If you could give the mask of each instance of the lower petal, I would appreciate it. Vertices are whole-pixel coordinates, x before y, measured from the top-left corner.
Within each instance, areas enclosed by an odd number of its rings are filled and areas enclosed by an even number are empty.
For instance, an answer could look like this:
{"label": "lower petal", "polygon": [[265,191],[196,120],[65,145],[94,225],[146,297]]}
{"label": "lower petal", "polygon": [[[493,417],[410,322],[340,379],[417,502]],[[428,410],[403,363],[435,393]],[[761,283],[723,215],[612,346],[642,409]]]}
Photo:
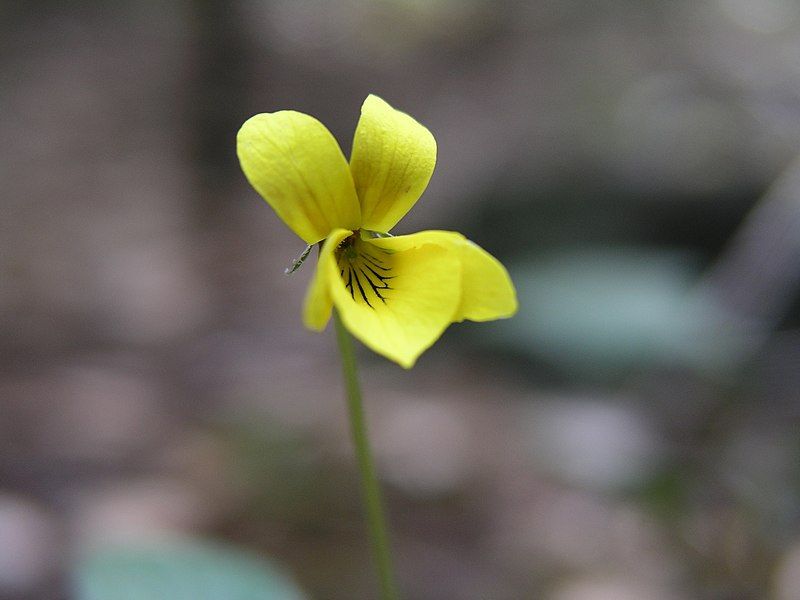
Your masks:
{"label": "lower petal", "polygon": [[459,306],[461,294],[461,270],[458,256],[445,246],[429,243],[413,245],[405,249],[392,249],[394,238],[370,240],[351,238],[344,243],[351,245],[339,249],[337,266],[329,285],[331,298],[348,330],[369,348],[409,369],[421,354],[437,340],[452,321]]}
{"label": "lower petal", "polygon": [[385,247],[402,250],[428,243],[447,247],[458,256],[462,275],[460,303],[452,321],[462,321],[466,319],[474,321],[484,321],[512,317],[516,312],[518,307],[515,288],[506,269],[497,259],[473,242],[456,232],[432,230],[409,235],[382,239],[378,242]]}

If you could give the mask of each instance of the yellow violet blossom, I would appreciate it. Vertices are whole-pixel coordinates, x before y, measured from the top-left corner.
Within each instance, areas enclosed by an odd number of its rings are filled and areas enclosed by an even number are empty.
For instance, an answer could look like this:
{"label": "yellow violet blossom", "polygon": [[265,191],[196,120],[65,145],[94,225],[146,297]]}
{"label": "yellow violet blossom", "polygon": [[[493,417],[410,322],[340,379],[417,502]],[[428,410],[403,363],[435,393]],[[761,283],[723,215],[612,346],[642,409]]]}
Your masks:
{"label": "yellow violet blossom", "polygon": [[286,224],[309,245],[321,243],[318,266],[306,296],[303,319],[308,328],[323,331],[335,306],[346,328],[369,348],[409,369],[424,350],[433,345],[450,323],[465,320],[484,321],[513,316],[517,308],[515,289],[505,268],[492,256],[457,232],[427,231],[394,237],[386,235],[416,202],[426,188],[436,162],[436,141],[425,127],[376,96],[369,95],[362,106],[349,165],[332,134],[314,117],[293,111],[257,114],[245,122],[237,135],[237,153],[246,178]]}

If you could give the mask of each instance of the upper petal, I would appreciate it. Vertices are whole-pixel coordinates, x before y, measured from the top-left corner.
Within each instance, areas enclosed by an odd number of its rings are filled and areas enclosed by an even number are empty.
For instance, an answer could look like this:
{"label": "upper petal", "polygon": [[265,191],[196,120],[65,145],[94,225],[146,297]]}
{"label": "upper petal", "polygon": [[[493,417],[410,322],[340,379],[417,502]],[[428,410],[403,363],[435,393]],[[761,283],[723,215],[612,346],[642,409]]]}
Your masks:
{"label": "upper petal", "polygon": [[351,246],[339,251],[338,261],[330,272],[330,291],[332,299],[347,329],[368,347],[406,368],[412,367],[420,354],[437,340],[452,320],[460,299],[461,276],[457,256],[444,246],[425,243],[395,250],[394,238],[377,240],[350,239]]}
{"label": "upper petal", "polygon": [[244,123],[237,135],[237,153],[243,170],[250,183],[294,232],[309,244],[323,240],[335,228],[355,229],[360,226],[360,209],[348,165],[335,139],[321,123],[309,115],[293,111],[257,114]]}
{"label": "upper petal", "polygon": [[394,248],[406,248],[426,243],[442,245],[449,248],[458,256],[461,272],[461,294],[459,306],[453,318],[454,322],[466,319],[476,321],[485,321],[509,317],[516,313],[518,306],[515,288],[505,267],[494,257],[476,244],[457,232],[441,231],[424,231],[415,234],[390,238],[381,241],[390,242]]}
{"label": "upper petal", "polygon": [[350,167],[361,207],[363,227],[370,230],[387,232],[408,212],[424,191],[433,172],[436,160],[436,143],[431,133],[423,126],[406,114],[396,110],[377,96],[369,95],[363,104],[353,143]]}

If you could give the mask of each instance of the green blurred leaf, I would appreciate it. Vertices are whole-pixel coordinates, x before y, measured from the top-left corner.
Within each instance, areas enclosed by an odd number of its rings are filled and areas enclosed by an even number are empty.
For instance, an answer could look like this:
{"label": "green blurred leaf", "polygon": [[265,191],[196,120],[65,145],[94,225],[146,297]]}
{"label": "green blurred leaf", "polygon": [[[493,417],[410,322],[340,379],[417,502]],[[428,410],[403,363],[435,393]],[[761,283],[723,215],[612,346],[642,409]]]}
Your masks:
{"label": "green blurred leaf", "polygon": [[512,277],[517,285],[520,304],[519,314],[509,322],[496,328],[506,346],[555,364],[570,372],[593,376],[617,376],[629,369],[662,364],[687,366],[697,368],[716,368],[730,361],[739,345],[738,331],[722,331],[717,326],[720,311],[710,298],[696,292],[692,287],[699,274],[693,259],[685,254],[640,248],[593,248],[555,254],[511,268]]}
{"label": "green blurred leaf", "polygon": [[77,566],[76,574],[77,600],[305,600],[305,596],[288,577],[275,567],[253,555],[220,545],[196,541],[169,542],[102,548],[90,555]]}

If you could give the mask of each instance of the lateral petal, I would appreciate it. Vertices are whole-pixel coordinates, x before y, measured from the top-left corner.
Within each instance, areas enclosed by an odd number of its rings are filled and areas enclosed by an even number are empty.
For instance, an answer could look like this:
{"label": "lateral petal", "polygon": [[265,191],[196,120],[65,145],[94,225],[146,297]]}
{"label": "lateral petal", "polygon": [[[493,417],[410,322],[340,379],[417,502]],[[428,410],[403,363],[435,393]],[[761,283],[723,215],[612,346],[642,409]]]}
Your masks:
{"label": "lateral petal", "polygon": [[334,228],[357,229],[360,225],[360,209],[348,165],[335,139],[321,123],[311,116],[293,111],[280,111],[273,113],[264,113],[253,116],[243,124],[237,135],[237,152],[242,168],[249,182],[293,231],[310,245],[326,238]]}
{"label": "lateral petal", "polygon": [[413,206],[426,188],[434,169],[436,158],[436,142],[429,130],[408,115],[393,108],[377,96],[369,95],[364,102],[354,138],[350,167],[361,207],[363,227],[372,231],[388,232]]}
{"label": "lateral petal", "polygon": [[421,354],[437,340],[452,320],[460,300],[461,276],[458,256],[445,246],[427,243],[411,246],[402,250],[394,250],[392,241],[399,238],[368,240],[351,238],[352,246],[340,251],[337,264],[330,280],[330,291],[333,302],[348,330],[372,350],[409,369]]}
{"label": "lateral petal", "polygon": [[485,321],[510,317],[516,313],[518,306],[515,288],[506,269],[497,259],[473,242],[456,232],[432,230],[409,235],[382,239],[380,243],[389,243],[394,249],[404,249],[427,243],[449,247],[458,256],[461,269],[461,295],[459,307],[453,318],[454,321],[470,320],[475,321]]}
{"label": "lateral petal", "polygon": [[458,244],[462,268],[462,294],[460,306],[455,320],[486,321],[511,317],[517,312],[518,306],[515,287],[506,269],[497,259],[475,243],[465,238]]}
{"label": "lateral petal", "polygon": [[339,244],[346,238],[352,234],[351,230],[335,229],[328,237],[320,250],[318,263],[312,280],[307,291],[304,303],[303,320],[306,327],[316,331],[322,331],[326,326],[331,316],[333,304],[330,290],[331,282],[335,280],[337,274],[334,253]]}

